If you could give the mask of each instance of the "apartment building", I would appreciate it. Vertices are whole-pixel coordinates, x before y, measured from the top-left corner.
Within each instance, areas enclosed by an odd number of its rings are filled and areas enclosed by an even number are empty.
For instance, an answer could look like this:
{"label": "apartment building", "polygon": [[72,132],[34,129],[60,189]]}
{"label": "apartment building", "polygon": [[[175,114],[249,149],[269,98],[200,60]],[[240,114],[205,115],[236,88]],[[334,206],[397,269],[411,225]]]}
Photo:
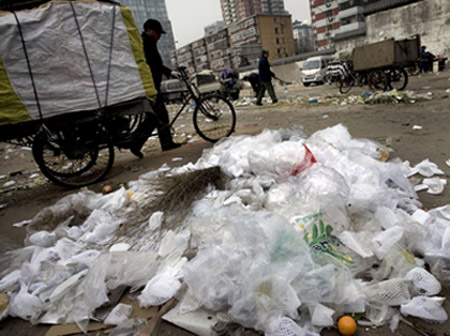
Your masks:
{"label": "apartment building", "polygon": [[207,50],[207,45],[205,37],[200,39],[192,43],[192,49],[194,61],[195,71],[199,72],[203,70],[211,68],[210,67],[210,63],[209,56]]}
{"label": "apartment building", "polygon": [[222,29],[218,30],[209,35],[205,36],[207,52],[209,57],[210,69],[214,71],[220,71],[226,68],[232,67],[232,62],[231,58],[229,37],[227,27]]}
{"label": "apartment building", "polygon": [[230,25],[252,16],[261,14],[278,15],[282,15],[286,14],[284,6],[284,0],[221,0],[221,5],[223,17],[226,26]]}
{"label": "apartment building", "polygon": [[177,62],[178,66],[182,66],[186,67],[188,73],[191,74],[195,72],[196,71],[193,50],[193,44],[189,44],[177,50],[176,54],[177,58]]}
{"label": "apartment building", "polygon": [[295,54],[300,54],[312,51],[314,50],[314,36],[313,31],[311,25],[297,20],[292,23],[293,30],[293,34],[295,49]]}
{"label": "apartment building", "polygon": [[167,34],[163,34],[158,44],[158,49],[165,64],[170,66],[172,52],[176,49],[175,44],[174,36],[171,23],[168,16],[165,0],[154,0],[150,1],[144,0],[121,0],[120,3],[130,9],[134,17],[137,26],[140,31],[143,31],[143,25],[147,19],[151,18],[159,20]]}

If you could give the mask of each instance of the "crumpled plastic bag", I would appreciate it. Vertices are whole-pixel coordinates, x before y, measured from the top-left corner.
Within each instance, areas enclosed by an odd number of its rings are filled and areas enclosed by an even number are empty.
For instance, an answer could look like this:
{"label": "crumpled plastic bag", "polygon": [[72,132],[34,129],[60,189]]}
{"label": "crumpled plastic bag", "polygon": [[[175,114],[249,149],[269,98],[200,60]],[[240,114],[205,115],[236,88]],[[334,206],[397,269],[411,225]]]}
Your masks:
{"label": "crumpled plastic bag", "polygon": [[403,315],[408,316],[410,315],[435,322],[443,322],[447,320],[448,316],[445,310],[442,305],[444,298],[436,297],[417,296],[407,303],[401,305],[400,310]]}
{"label": "crumpled plastic bag", "polygon": [[125,304],[119,303],[108,315],[104,321],[104,324],[111,325],[118,325],[128,319],[132,312],[133,308],[131,305],[127,305]]}
{"label": "crumpled plastic bag", "polygon": [[152,306],[158,306],[170,300],[177,292],[181,287],[181,282],[177,278],[170,274],[161,274],[152,278],[146,285],[144,289],[141,293],[137,298],[140,306],[146,308]]}

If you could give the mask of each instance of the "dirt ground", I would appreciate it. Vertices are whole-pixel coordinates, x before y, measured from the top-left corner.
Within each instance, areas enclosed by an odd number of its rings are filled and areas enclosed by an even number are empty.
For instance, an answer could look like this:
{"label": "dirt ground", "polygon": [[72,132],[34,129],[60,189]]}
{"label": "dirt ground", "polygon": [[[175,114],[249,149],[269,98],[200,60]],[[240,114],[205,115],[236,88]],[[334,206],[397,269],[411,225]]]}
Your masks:
{"label": "dirt ground", "polygon": [[[261,108],[252,104],[247,106],[236,106],[238,120],[235,134],[259,134],[264,128],[277,129],[301,124],[307,136],[318,130],[341,123],[348,128],[353,137],[368,138],[390,146],[394,150],[389,158],[398,157],[408,161],[413,165],[427,158],[436,163],[446,174],[446,178],[450,176],[450,167],[445,163],[450,157],[449,117],[450,109],[450,72],[447,70],[437,74],[429,74],[410,78],[408,89],[420,94],[432,92],[432,99],[411,104],[379,104],[361,105],[355,104],[337,105],[321,103],[292,102],[300,97],[312,98],[337,95],[337,89],[329,85],[306,88],[299,84],[295,84],[285,87],[278,85],[275,90],[281,102],[273,105],[267,102]],[[30,149],[0,143],[0,254],[11,248],[22,246],[25,238],[25,228],[14,228],[12,224],[33,218],[39,210],[54,203],[61,198],[76,191],[63,189],[45,180],[33,160]],[[105,185],[110,185],[115,189],[121,185],[137,178],[142,174],[166,164],[171,167],[183,165],[189,162],[195,162],[201,155],[203,150],[213,145],[195,137],[188,141],[186,134],[190,134],[190,114],[176,123],[177,136],[174,140],[185,143],[181,148],[168,152],[161,152],[156,138],[148,140],[144,152],[145,156],[141,161],[126,151],[118,152],[111,172],[103,182],[88,188],[99,193]],[[418,320],[412,320],[415,327],[400,323],[395,335],[419,335],[450,336],[450,321],[441,325],[428,323]],[[46,334],[49,326],[32,326],[30,322],[9,318],[0,323],[0,335],[25,335],[42,336]],[[419,195],[424,208],[432,208],[450,203],[450,189],[448,186],[441,195],[431,195],[422,190]],[[394,335],[386,326],[382,328],[359,327],[356,335]],[[172,326],[163,322],[157,335],[191,335]],[[353,88],[350,94],[359,95],[368,88]],[[322,335],[337,335],[337,330],[324,330]],[[10,187],[3,187],[4,183],[13,179],[17,184]],[[450,289],[446,288],[441,294],[450,298]],[[251,96],[250,90],[244,90],[241,96]],[[445,306],[450,314],[450,301],[446,299]],[[421,130],[412,128],[421,125]],[[450,284],[442,284],[447,288]]]}

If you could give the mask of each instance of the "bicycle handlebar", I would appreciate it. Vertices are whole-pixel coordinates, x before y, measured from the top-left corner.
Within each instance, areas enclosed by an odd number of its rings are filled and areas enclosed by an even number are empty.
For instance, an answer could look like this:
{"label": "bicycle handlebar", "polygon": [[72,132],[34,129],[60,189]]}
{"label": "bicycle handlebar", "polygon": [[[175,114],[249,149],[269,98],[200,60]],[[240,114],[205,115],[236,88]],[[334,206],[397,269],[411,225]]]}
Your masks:
{"label": "bicycle handlebar", "polygon": [[188,79],[188,75],[186,69],[186,67],[185,66],[181,66],[177,67],[177,69],[180,73],[182,78],[183,79]]}

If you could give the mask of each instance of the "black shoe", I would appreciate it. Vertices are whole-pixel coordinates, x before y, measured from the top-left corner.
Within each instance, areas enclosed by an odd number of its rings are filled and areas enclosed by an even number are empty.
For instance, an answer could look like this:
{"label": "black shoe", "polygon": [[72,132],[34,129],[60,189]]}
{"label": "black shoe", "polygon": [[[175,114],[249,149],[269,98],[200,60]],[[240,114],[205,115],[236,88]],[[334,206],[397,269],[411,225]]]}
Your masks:
{"label": "black shoe", "polygon": [[130,149],[131,153],[138,157],[140,159],[142,159],[144,156],[142,152],[140,151],[141,147],[135,146],[131,146]]}
{"label": "black shoe", "polygon": [[262,106],[264,104],[260,103],[257,102],[256,105],[258,106]]}
{"label": "black shoe", "polygon": [[274,104],[278,102],[278,101],[279,100],[275,100],[271,102]]}
{"label": "black shoe", "polygon": [[162,146],[162,151],[167,151],[181,147],[181,144],[173,142],[170,143]]}

